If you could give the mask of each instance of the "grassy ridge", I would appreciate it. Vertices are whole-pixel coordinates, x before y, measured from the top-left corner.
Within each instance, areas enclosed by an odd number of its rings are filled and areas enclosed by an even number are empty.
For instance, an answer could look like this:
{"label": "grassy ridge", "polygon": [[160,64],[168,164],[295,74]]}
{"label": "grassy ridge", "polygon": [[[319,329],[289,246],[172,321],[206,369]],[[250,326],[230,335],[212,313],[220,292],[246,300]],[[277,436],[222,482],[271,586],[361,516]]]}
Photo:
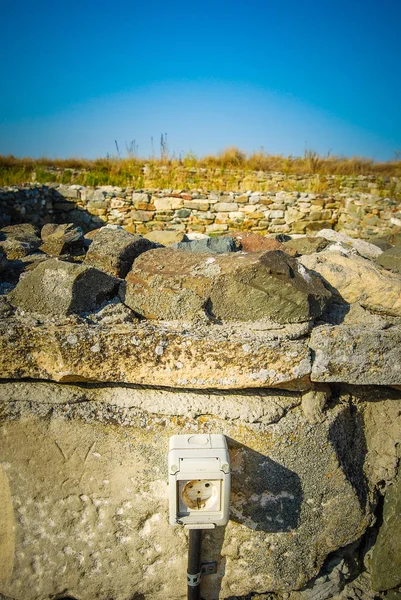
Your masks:
{"label": "grassy ridge", "polygon": [[401,177],[401,160],[378,162],[362,157],[347,158],[332,156],[319,156],[316,152],[306,151],[303,157],[272,155],[262,152],[247,155],[237,148],[231,147],[216,155],[211,155],[199,158],[191,153],[180,159],[143,159],[131,157],[125,158],[101,158],[93,160],[75,158],[61,159],[47,159],[17,158],[13,156],[0,156],[0,187],[34,181],[41,183],[57,182],[68,184],[74,183],[89,186],[106,185],[129,186],[139,188],[152,185],[158,187],[190,188],[208,185],[212,188],[237,189],[239,176],[246,176],[258,171],[269,172],[278,172],[289,175],[349,176],[368,175],[379,177]]}

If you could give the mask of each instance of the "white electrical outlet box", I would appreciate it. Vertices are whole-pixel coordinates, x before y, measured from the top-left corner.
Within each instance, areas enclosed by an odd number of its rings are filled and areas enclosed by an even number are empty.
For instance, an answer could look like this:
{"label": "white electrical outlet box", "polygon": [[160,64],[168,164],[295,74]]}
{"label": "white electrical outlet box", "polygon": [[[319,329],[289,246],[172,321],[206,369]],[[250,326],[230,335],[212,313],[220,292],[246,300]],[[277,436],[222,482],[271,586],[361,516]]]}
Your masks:
{"label": "white electrical outlet box", "polygon": [[169,476],[169,516],[171,525],[183,525],[187,528],[197,529],[210,528],[227,524],[229,515],[230,479],[230,465],[227,444],[224,434],[190,434],[172,436],[169,441],[169,458],[168,462]]}

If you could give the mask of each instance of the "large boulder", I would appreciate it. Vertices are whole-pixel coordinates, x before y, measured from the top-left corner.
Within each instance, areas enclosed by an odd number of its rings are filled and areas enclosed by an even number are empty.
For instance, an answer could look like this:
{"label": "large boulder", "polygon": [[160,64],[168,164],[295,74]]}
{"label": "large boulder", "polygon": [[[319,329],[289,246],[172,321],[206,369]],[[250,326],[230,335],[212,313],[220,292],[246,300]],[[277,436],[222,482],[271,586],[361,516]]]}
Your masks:
{"label": "large boulder", "polygon": [[127,274],[132,265],[133,261],[142,253],[157,247],[157,244],[139,235],[129,233],[123,229],[117,228],[112,228],[107,226],[98,230],[93,237],[92,242],[89,247],[85,258],[85,262],[113,276],[124,278]]}
{"label": "large boulder", "polygon": [[323,281],[330,285],[333,292],[347,303],[359,302],[364,307],[373,311],[401,317],[401,276],[384,270],[370,261],[352,253],[344,253],[340,251],[329,250],[317,253],[303,256],[298,260],[306,267],[322,277]]}
{"label": "large boulder", "polygon": [[100,305],[104,300],[114,296],[118,285],[119,280],[89,266],[61,261],[57,259],[51,259],[41,263],[33,270],[25,274],[14,289],[9,295],[10,302],[14,306],[28,312],[59,316],[74,313],[83,313],[91,310]]}
{"label": "large boulder", "polygon": [[280,323],[294,323],[312,320],[320,315],[331,295],[322,282],[294,259],[279,251],[246,254],[237,252],[223,255],[185,253],[170,249],[155,249],[138,258],[126,279],[126,284],[120,291],[123,301],[136,312],[147,318],[169,320],[192,319],[204,308],[212,318],[222,321],[255,321],[267,318]]}
{"label": "large boulder", "polygon": [[17,260],[24,257],[38,249],[41,243],[41,239],[38,235],[39,231],[37,227],[28,223],[13,225],[5,227],[0,230],[0,246],[3,250],[9,260]]}
{"label": "large boulder", "polygon": [[83,230],[72,223],[59,225],[49,223],[44,226],[41,231],[41,237],[43,242],[40,249],[47,254],[53,256],[59,256],[68,253],[73,252],[78,248],[82,248],[84,243],[84,237]]}

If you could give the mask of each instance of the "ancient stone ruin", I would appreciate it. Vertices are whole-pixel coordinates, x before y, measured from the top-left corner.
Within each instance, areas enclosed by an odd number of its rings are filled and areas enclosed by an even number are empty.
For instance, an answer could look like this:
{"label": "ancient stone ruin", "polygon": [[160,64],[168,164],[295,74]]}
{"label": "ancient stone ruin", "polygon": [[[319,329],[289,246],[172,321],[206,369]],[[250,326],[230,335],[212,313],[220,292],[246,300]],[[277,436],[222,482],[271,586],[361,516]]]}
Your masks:
{"label": "ancient stone ruin", "polygon": [[397,234],[391,225],[392,240],[373,244],[324,227],[312,235],[269,237],[247,231],[213,237],[174,230],[138,234],[110,224],[85,234],[76,223],[12,224],[0,229],[0,410],[0,597],[9,600],[79,599],[126,600],[183,599],[186,593],[187,530],[168,525],[167,454],[169,436],[182,433],[221,433],[227,435],[232,472],[229,525],[204,533],[203,560],[217,561],[217,572],[201,581],[204,600],[247,598],[271,600],[368,600],[401,598],[401,476],[401,263]]}

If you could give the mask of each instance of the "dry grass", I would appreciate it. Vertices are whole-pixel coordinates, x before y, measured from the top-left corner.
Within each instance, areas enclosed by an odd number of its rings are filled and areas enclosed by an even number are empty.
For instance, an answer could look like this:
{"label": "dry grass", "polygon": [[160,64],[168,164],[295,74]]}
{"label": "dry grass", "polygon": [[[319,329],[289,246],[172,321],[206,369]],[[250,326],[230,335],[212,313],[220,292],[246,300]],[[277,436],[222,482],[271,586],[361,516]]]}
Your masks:
{"label": "dry grass", "polygon": [[208,185],[210,189],[237,189],[241,178],[245,177],[251,181],[256,180],[255,172],[278,172],[290,175],[346,176],[370,175],[382,178],[389,177],[401,177],[401,160],[382,162],[376,162],[371,159],[360,157],[321,156],[311,151],[306,151],[303,157],[275,155],[259,152],[249,155],[235,147],[230,147],[218,154],[199,158],[191,152],[182,159],[141,159],[132,157],[126,158],[102,158],[91,160],[77,158],[59,159],[47,159],[17,158],[13,156],[0,156],[0,185],[10,185],[33,181],[44,183],[52,182],[73,183],[84,185],[111,185],[140,187],[153,185],[157,187],[196,187]]}

